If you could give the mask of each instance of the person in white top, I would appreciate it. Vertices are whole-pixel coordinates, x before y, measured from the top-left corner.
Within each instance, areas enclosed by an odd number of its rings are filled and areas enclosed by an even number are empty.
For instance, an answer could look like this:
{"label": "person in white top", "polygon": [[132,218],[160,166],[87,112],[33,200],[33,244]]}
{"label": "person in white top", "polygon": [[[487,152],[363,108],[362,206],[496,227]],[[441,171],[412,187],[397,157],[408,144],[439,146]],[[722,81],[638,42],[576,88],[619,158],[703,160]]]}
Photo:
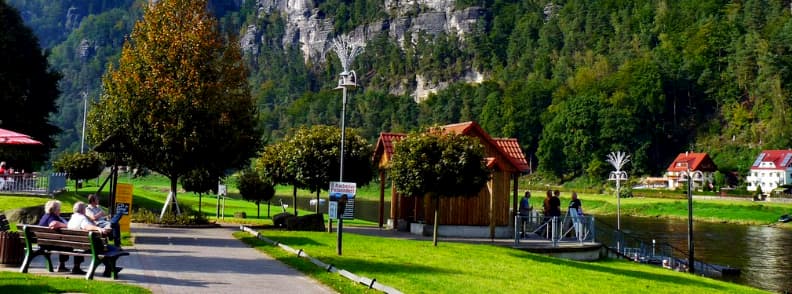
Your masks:
{"label": "person in white top", "polygon": [[[111,229],[106,229],[96,226],[96,224],[85,215],[87,205],[83,201],[79,201],[74,204],[73,209],[73,213],[67,225],[68,229],[76,230],[93,231],[99,231],[102,235],[106,235]],[[110,270],[107,268],[107,264],[105,264],[105,271],[102,276],[109,277],[111,274]],[[117,274],[123,268],[118,267],[114,268]],[[79,268],[79,263],[78,265],[75,260],[75,268]]]}
{"label": "person in white top", "polygon": [[94,222],[96,226],[109,230],[110,236],[114,242],[114,246],[120,248],[121,246],[121,237],[119,221],[123,212],[117,212],[115,217],[109,220],[104,210],[98,203],[98,197],[94,194],[90,194],[88,197],[88,206],[86,207],[85,216],[90,220]]}

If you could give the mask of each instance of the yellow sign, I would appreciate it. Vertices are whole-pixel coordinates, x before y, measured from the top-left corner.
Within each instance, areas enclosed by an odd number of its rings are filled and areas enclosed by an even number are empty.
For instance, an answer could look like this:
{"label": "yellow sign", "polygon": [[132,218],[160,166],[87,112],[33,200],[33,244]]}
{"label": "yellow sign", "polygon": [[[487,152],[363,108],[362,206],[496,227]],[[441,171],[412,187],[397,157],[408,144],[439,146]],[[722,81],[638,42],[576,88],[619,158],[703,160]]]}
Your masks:
{"label": "yellow sign", "polygon": [[123,214],[119,222],[120,228],[122,232],[130,232],[130,219],[131,207],[133,196],[133,186],[130,184],[118,183],[116,188],[115,203],[115,212]]}

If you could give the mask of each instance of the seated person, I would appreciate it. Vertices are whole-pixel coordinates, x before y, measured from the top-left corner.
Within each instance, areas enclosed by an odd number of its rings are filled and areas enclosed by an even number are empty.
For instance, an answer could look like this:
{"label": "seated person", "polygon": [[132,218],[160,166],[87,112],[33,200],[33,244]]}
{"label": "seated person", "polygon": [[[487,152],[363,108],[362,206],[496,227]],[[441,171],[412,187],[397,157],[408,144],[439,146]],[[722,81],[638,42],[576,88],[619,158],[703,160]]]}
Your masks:
{"label": "seated person", "polygon": [[88,197],[88,205],[85,212],[85,216],[96,224],[96,226],[107,229],[110,229],[110,236],[114,242],[114,246],[119,248],[121,247],[120,234],[120,227],[119,222],[120,218],[123,214],[123,212],[117,212],[115,216],[109,221],[103,208],[99,206],[97,196],[91,193]]}
{"label": "seated person", "polygon": [[[77,230],[92,231],[97,231],[106,236],[110,230],[96,226],[96,224],[85,216],[86,205],[83,201],[79,201],[74,204],[73,213],[67,225],[69,229]],[[107,277],[111,277],[111,272],[109,268],[107,263],[104,263],[105,269],[103,276]],[[115,270],[116,274],[123,269],[120,267],[116,267]],[[115,249],[115,247],[108,245],[108,248],[111,250]],[[79,265],[75,264],[75,268]]]}
{"label": "seated person", "polygon": [[[45,205],[45,213],[40,220],[38,224],[40,226],[46,226],[52,229],[67,228],[67,221],[60,216],[61,208],[61,202],[57,200],[50,200]],[[57,272],[69,272],[69,269],[65,265],[69,258],[69,255],[59,255],[59,262],[57,268]],[[84,274],[86,273],[79,268],[79,264],[85,259],[81,256],[74,256],[74,266],[71,272],[77,274]]]}

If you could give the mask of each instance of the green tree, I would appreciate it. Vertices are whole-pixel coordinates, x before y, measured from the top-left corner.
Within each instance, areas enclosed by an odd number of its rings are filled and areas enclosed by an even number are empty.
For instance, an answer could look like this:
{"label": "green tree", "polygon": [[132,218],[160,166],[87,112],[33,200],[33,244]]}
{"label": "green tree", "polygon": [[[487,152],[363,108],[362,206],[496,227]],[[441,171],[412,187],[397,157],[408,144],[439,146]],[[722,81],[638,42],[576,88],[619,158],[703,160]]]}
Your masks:
{"label": "green tree", "polygon": [[[341,131],[338,127],[318,125],[310,128],[302,127],[289,139],[295,162],[294,170],[300,185],[316,193],[317,205],[321,191],[329,189],[330,182],[340,180],[340,137]],[[372,146],[354,129],[347,129],[345,134],[344,175],[343,181],[357,183],[358,186],[362,186],[370,182],[373,176],[373,167],[371,162]],[[319,204],[315,211],[319,213]]]}
{"label": "green tree", "polygon": [[42,142],[44,146],[21,149],[17,148],[0,148],[0,158],[18,168],[29,168],[36,167],[48,158],[49,152],[55,145],[51,137],[59,132],[59,129],[50,123],[49,119],[56,109],[55,102],[59,94],[58,83],[61,77],[59,73],[49,67],[47,58],[30,28],[25,26],[18,10],[11,7],[3,0],[0,4],[0,65],[0,114],[0,127],[29,135]]}
{"label": "green tree", "polygon": [[92,105],[90,113],[90,141],[97,142],[113,132],[122,131],[131,139],[130,155],[132,160],[164,175],[170,179],[171,191],[163,209],[164,214],[173,203],[178,215],[177,181],[180,176],[197,169],[220,170],[239,168],[245,165],[258,147],[261,135],[256,122],[256,108],[247,83],[247,72],[236,40],[224,40],[219,33],[216,20],[208,13],[206,0],[162,0],[148,6],[142,20],[137,23],[124,47],[118,67],[109,69],[103,79],[103,92],[99,102]]}
{"label": "green tree", "polygon": [[262,179],[257,172],[249,169],[244,169],[239,176],[238,188],[244,200],[255,202],[257,206],[257,218],[260,218],[260,203],[265,200],[268,204],[268,219],[270,216],[270,200],[274,197],[275,192],[273,184]]}
{"label": "green tree", "polygon": [[208,170],[202,169],[198,169],[187,172],[189,173],[181,176],[180,181],[183,189],[187,192],[197,193],[199,196],[199,213],[202,213],[202,194],[208,193],[217,187],[220,177],[217,175],[212,175]]}
{"label": "green tree", "polygon": [[439,224],[439,199],[443,197],[475,196],[482,189],[489,179],[491,171],[485,166],[484,149],[480,142],[475,138],[453,133],[444,133],[441,129],[434,128],[421,133],[412,133],[395,144],[393,157],[390,169],[390,176],[398,190],[405,195],[411,195],[415,197],[429,196],[434,202],[434,217],[433,244],[437,247],[437,236]]}
{"label": "green tree", "polygon": [[297,164],[295,155],[292,151],[289,140],[283,140],[267,146],[266,146],[260,157],[256,161],[255,165],[258,172],[260,172],[261,176],[272,181],[273,185],[283,184],[292,185],[293,189],[293,201],[292,203],[294,215],[298,215],[297,206],[297,192],[298,186],[302,184],[298,181],[295,169]]}
{"label": "green tree", "polygon": [[87,153],[65,153],[53,162],[53,167],[56,171],[67,173],[69,178],[75,180],[75,190],[79,189],[78,182],[80,180],[92,179],[99,176],[106,165],[100,154],[96,152],[89,152]]}

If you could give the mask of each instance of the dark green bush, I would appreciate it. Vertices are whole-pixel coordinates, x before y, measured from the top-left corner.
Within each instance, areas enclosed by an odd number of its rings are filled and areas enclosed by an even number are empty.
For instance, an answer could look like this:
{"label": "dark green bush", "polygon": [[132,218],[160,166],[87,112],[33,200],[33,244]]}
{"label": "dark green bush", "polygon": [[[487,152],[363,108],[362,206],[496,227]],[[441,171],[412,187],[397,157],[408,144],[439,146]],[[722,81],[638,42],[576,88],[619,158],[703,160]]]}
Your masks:
{"label": "dark green bush", "polygon": [[140,223],[153,224],[178,225],[198,225],[209,224],[208,219],[201,213],[188,209],[184,210],[180,216],[167,211],[161,220],[159,213],[153,212],[147,209],[140,209],[131,214],[131,221]]}

